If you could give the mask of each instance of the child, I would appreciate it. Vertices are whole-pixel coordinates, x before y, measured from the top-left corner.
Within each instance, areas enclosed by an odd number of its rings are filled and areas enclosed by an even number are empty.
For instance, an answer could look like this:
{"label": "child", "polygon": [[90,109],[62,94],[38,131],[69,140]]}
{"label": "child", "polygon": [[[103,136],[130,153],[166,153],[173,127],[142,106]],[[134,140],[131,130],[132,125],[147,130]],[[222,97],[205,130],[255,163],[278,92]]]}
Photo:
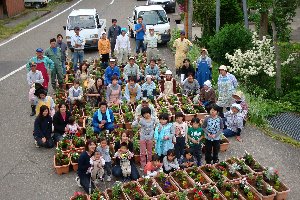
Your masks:
{"label": "child", "polygon": [[169,173],[174,171],[180,168],[178,162],[177,158],[176,158],[174,149],[170,149],[167,151],[167,155],[163,158],[163,170],[166,174],[170,174]]}
{"label": "child", "polygon": [[69,90],[69,97],[68,97],[71,103],[74,104],[76,100],[77,101],[81,101],[83,96],[83,91],[81,85],[80,87],[80,83],[79,80],[75,80],[74,83],[74,84]]}
{"label": "child", "polygon": [[182,157],[184,153],[184,149],[186,144],[187,138],[188,127],[186,122],[183,122],[183,117],[184,117],[182,112],[176,112],[175,115],[175,120],[176,120],[174,124],[175,130],[175,136],[173,140],[175,144],[175,151],[176,157],[178,160]]}
{"label": "child", "polygon": [[[74,117],[72,116],[70,117],[69,118],[69,122],[66,126],[65,130],[69,139],[73,139],[74,135],[78,136],[78,132],[80,128],[78,124],[76,122]],[[80,132],[79,135],[80,137]]]}
{"label": "child", "polygon": [[194,166],[196,164],[191,150],[190,149],[186,149],[184,155],[184,156],[180,161],[180,168],[182,168],[182,169]]}
{"label": "child", "polygon": [[201,152],[202,146],[201,139],[202,141],[205,137],[202,129],[200,126],[200,119],[198,118],[194,118],[191,120],[192,128],[191,126],[188,130],[188,144],[191,150],[192,155],[193,154],[197,161],[197,165],[200,166],[201,166],[201,159],[202,157]]}
{"label": "child", "polygon": [[154,155],[152,159],[152,161],[149,161],[144,168],[144,174],[149,177],[153,177],[157,175],[158,172],[162,171],[162,164],[160,162],[160,157],[158,155]]}
{"label": "child", "polygon": [[107,176],[107,181],[110,182],[111,180],[111,168],[112,168],[110,152],[109,151],[109,145],[108,147],[106,138],[101,138],[100,141],[100,146],[97,147],[97,151],[100,152],[103,157],[105,161],[104,169]]}
{"label": "child", "polygon": [[229,111],[224,114],[225,118],[224,120],[225,120],[226,129],[223,130],[223,132],[224,136],[229,137],[236,136],[236,140],[240,142],[242,141],[241,136],[240,138],[241,131],[243,127],[243,118],[241,113],[240,112],[242,111],[242,107],[238,104],[234,103],[231,107],[231,111]]}
{"label": "child", "polygon": [[97,184],[99,178],[102,182],[103,178],[102,179],[104,172],[103,166],[105,165],[105,161],[101,155],[101,153],[97,151],[93,154],[95,155],[91,157],[90,162],[90,163],[92,167],[91,172],[91,177],[95,184],[96,183]]}
{"label": "child", "polygon": [[130,161],[133,157],[133,153],[131,153],[128,149],[127,143],[123,142],[121,145],[120,149],[115,153],[115,157],[119,159],[120,160],[120,164],[123,177],[124,177],[124,181],[128,180],[130,178],[131,172],[131,165]]}
{"label": "child", "polygon": [[[206,117],[203,123],[202,127],[205,134],[206,142],[205,144],[206,150],[205,156],[206,164],[211,164],[212,160],[214,164],[219,162],[218,155],[220,148],[220,136],[223,130],[224,125],[222,119],[218,115],[218,111],[219,107],[215,104],[213,104],[210,111],[210,116]],[[211,156],[212,151],[213,149],[213,156]]]}
{"label": "child", "polygon": [[159,115],[159,124],[156,126],[154,135],[155,145],[155,151],[157,155],[161,157],[161,159],[166,155],[168,150],[174,148],[174,144],[172,142],[173,136],[174,138],[175,131],[174,127],[172,123],[169,123],[169,116],[167,113],[163,113]]}
{"label": "child", "polygon": [[27,74],[27,81],[30,87],[29,96],[29,100],[31,103],[31,107],[32,111],[30,115],[30,116],[34,116],[36,114],[35,112],[34,99],[35,83],[43,84],[44,80],[43,76],[41,72],[42,71],[36,70],[36,63],[34,63],[34,62],[29,64],[30,66],[31,72],[30,70]]}
{"label": "child", "polygon": [[245,97],[242,91],[238,91],[231,96],[234,98],[234,102],[240,105],[242,109],[241,112],[241,114],[243,118],[243,124],[245,127],[248,111],[248,105],[246,101],[245,102]]}
{"label": "child", "polygon": [[132,123],[132,126],[136,126],[139,125],[141,126],[140,133],[140,147],[141,161],[140,159],[142,169],[145,167],[146,163],[146,151],[147,153],[147,162],[151,162],[152,160],[153,137],[154,133],[155,123],[156,122],[155,118],[152,118],[151,115],[151,110],[149,107],[145,107],[141,109],[141,112],[142,118],[137,118],[137,120]]}

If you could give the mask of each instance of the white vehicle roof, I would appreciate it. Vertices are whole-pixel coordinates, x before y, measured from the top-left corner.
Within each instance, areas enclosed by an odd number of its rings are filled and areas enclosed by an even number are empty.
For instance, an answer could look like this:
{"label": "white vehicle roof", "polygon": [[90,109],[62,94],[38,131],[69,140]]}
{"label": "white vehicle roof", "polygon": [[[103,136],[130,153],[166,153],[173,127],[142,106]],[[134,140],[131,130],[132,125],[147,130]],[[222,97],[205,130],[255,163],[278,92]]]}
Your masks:
{"label": "white vehicle roof", "polygon": [[141,11],[145,11],[160,10],[164,10],[164,8],[160,5],[151,5],[147,6],[139,6],[134,9],[139,13]]}
{"label": "white vehicle roof", "polygon": [[93,9],[83,9],[73,10],[69,15],[69,16],[73,16],[88,15],[94,15],[96,14],[96,10],[95,8]]}

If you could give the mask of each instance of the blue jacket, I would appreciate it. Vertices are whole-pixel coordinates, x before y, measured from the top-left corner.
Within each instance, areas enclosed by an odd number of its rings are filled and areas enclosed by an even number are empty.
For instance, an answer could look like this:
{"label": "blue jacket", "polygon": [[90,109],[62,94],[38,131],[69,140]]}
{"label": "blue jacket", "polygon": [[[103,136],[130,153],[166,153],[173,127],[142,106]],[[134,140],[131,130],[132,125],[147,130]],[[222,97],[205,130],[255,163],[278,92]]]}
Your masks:
{"label": "blue jacket", "polygon": [[52,120],[51,116],[45,117],[39,117],[39,116],[35,119],[34,126],[34,137],[43,138],[43,137],[48,138],[52,137],[51,136],[52,130]]}
{"label": "blue jacket", "polygon": [[[100,123],[98,114],[98,110],[94,113],[93,117],[92,126],[93,124],[94,132],[100,132],[99,123]],[[114,123],[114,117],[113,113],[111,109],[107,108],[110,116],[111,122],[106,122],[107,123]],[[103,114],[102,112],[102,120],[106,120],[107,121],[107,117],[105,113]]]}
{"label": "blue jacket", "polygon": [[[161,123],[160,125],[156,126],[154,134],[155,144],[155,152],[156,152],[158,156],[165,155],[167,155],[167,151],[174,148],[174,145],[172,141],[173,137],[174,137],[175,131],[174,127],[172,123],[169,123],[162,127]],[[166,136],[167,136],[170,138],[167,140],[162,139]],[[161,130],[158,129],[162,128],[161,129]]]}
{"label": "blue jacket", "polygon": [[107,85],[112,83],[112,79],[111,81],[113,75],[116,75],[119,79],[120,77],[120,72],[119,67],[115,66],[113,70],[110,66],[108,66],[105,71],[104,77],[105,76],[104,80],[104,84]]}

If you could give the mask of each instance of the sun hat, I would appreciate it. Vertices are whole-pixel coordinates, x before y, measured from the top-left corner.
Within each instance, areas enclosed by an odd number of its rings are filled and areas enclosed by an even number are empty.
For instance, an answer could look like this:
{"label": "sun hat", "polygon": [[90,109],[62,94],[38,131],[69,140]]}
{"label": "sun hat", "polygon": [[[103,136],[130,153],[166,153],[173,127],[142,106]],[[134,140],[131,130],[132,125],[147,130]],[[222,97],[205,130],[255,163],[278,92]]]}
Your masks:
{"label": "sun hat", "polygon": [[208,52],[206,48],[202,48],[201,53],[204,51],[206,52],[207,55],[208,53]]}
{"label": "sun hat", "polygon": [[150,26],[149,29],[150,30],[154,30],[154,26]]}
{"label": "sun hat", "polygon": [[210,88],[212,87],[211,81],[209,80],[208,80],[204,82],[204,86],[205,85]]}
{"label": "sun hat", "polygon": [[221,65],[219,68],[219,70],[223,70],[227,71],[227,67],[225,65]]}
{"label": "sun hat", "polygon": [[124,32],[122,31],[127,32],[127,29],[125,28],[121,28],[121,32]]}
{"label": "sun hat", "polygon": [[235,104],[232,104],[231,108],[235,108],[239,110],[240,113],[242,109],[243,108],[239,105],[241,104],[233,103]]}
{"label": "sun hat", "polygon": [[135,59],[136,58],[132,56],[128,58],[130,59],[129,60],[133,59],[134,61]]}
{"label": "sun hat", "polygon": [[166,73],[164,74],[168,75],[172,75],[172,74],[171,70],[166,70]]}
{"label": "sun hat", "polygon": [[244,96],[244,95],[242,91],[237,91],[233,94],[232,95],[233,99],[235,95],[236,96],[240,98],[241,100]]}
{"label": "sun hat", "polygon": [[42,53],[43,51],[43,49],[42,48],[38,48],[37,47],[36,52],[38,52]]}

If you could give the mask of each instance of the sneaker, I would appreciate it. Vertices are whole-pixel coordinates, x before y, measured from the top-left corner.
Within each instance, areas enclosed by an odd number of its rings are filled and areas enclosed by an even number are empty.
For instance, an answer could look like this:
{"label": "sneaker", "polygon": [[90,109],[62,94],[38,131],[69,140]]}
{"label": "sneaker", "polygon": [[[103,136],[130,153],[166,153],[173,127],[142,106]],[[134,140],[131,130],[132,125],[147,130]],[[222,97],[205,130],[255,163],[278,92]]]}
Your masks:
{"label": "sneaker", "polygon": [[82,187],[80,183],[80,178],[78,176],[75,178],[76,184],[77,182],[78,187]]}
{"label": "sneaker", "polygon": [[40,148],[40,147],[37,142],[36,140],[34,141],[35,145],[36,148]]}
{"label": "sneaker", "polygon": [[111,176],[107,176],[107,181],[110,182],[111,180]]}
{"label": "sneaker", "polygon": [[142,171],[144,171],[144,168],[142,167],[138,168]]}

